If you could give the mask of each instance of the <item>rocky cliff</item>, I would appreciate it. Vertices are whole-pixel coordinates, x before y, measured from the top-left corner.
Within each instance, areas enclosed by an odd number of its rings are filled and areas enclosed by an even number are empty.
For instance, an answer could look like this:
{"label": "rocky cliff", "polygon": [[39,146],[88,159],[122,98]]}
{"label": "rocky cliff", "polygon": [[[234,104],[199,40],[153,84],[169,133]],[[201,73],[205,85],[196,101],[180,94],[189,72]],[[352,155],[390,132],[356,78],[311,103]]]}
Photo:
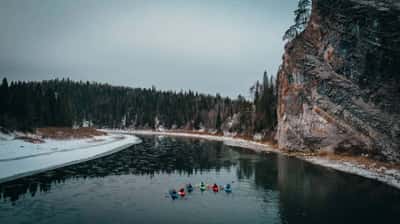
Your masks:
{"label": "rocky cliff", "polygon": [[279,87],[278,100],[278,126],[277,139],[280,147],[288,150],[313,151],[324,150],[357,154],[367,154],[376,158],[392,161],[400,161],[400,0],[313,0],[311,18],[305,30],[285,46],[285,54],[283,58],[283,63],[278,74]]}

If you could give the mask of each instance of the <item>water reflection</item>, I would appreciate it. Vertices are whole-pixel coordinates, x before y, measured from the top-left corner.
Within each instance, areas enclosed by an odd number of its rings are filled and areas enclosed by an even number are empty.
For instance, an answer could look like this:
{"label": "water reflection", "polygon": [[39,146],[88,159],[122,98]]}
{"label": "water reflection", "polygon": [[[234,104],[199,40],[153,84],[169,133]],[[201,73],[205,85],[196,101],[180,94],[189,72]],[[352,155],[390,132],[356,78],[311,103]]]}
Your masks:
{"label": "water reflection", "polygon": [[62,183],[71,178],[99,178],[114,175],[149,175],[177,173],[183,175],[191,175],[215,169],[218,173],[223,168],[228,170],[237,163],[235,157],[238,153],[218,142],[213,142],[198,140],[181,139],[178,141],[173,138],[156,138],[144,138],[143,144],[135,145],[128,149],[113,155],[95,160],[47,172],[29,177],[19,179],[8,183],[0,184],[0,195],[3,200],[17,201],[20,196],[29,193],[32,197],[38,192],[46,192],[51,190],[52,185]]}
{"label": "water reflection", "polygon": [[374,223],[393,223],[400,211],[400,195],[399,191],[380,183],[356,176],[344,174],[339,172],[312,165],[297,159],[290,158],[283,156],[277,156],[278,175],[278,179],[277,183],[280,194],[280,209],[284,223]]}
{"label": "water reflection", "polygon": [[[259,223],[389,223],[394,221],[400,212],[400,195],[399,191],[382,184],[366,179],[315,166],[294,158],[274,154],[262,155],[244,150],[225,146],[221,143],[198,140],[150,137],[145,137],[141,145],[136,145],[119,153],[103,158],[21,179],[0,185],[1,202],[0,206],[10,203],[15,206],[17,201],[35,197],[40,198],[37,194],[50,191],[57,186],[61,186],[70,180],[86,180],[90,179],[124,175],[151,177],[167,175],[184,176],[200,178],[207,177],[214,177],[222,172],[222,178],[234,178],[238,183],[235,187],[233,197],[229,200],[239,200],[238,205],[223,198],[219,202],[212,198],[212,205],[218,207],[239,206],[237,212],[243,211],[243,218],[248,215],[244,220]],[[200,211],[205,208],[203,204],[194,204],[196,210]],[[227,215],[220,220],[228,220],[233,217],[227,210]],[[212,212],[211,205],[207,204],[210,209],[203,215],[209,217]],[[163,180],[158,178],[158,184],[163,185]],[[186,219],[194,219],[189,214]],[[237,224],[242,220],[236,219]],[[219,216],[225,213],[219,212]]]}

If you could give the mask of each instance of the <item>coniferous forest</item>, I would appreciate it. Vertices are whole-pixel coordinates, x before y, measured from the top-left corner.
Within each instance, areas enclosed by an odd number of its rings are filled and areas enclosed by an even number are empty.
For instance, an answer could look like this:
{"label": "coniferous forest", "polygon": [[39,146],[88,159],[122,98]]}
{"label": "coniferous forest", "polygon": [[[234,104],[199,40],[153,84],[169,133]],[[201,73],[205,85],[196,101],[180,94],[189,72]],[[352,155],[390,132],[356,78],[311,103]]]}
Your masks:
{"label": "coniferous forest", "polygon": [[239,95],[236,99],[232,99],[218,95],[211,95],[201,94],[190,91],[185,92],[163,91],[158,90],[154,87],[150,88],[134,88],[114,86],[92,82],[72,81],[68,79],[59,79],[37,82],[14,81],[10,83],[4,78],[0,87],[0,126],[6,130],[17,130],[30,131],[38,127],[69,127],[90,126],[98,128],[158,128],[196,130],[200,129],[218,131],[218,132],[227,131],[249,134],[257,132],[266,132],[274,129],[276,122],[276,108],[275,85],[272,78],[268,77],[265,72],[263,83],[257,82],[250,90],[254,101],[250,101]]}

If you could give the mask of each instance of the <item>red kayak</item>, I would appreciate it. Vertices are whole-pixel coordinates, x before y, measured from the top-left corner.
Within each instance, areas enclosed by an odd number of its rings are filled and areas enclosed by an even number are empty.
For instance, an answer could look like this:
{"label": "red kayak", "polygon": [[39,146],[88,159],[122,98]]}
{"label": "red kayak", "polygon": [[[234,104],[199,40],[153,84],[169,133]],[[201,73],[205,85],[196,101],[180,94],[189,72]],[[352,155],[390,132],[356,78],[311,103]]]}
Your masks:
{"label": "red kayak", "polygon": [[218,186],[213,186],[213,188],[212,188],[214,192],[218,192],[219,190]]}
{"label": "red kayak", "polygon": [[182,197],[184,197],[186,193],[185,193],[184,189],[182,189],[177,193]]}

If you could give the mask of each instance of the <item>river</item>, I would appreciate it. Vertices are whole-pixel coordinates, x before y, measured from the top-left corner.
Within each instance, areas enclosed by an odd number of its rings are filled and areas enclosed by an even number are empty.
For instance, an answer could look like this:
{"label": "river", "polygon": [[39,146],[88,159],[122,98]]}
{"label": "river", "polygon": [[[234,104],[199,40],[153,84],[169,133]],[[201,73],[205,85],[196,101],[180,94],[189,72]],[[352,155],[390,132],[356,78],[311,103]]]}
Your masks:
{"label": "river", "polygon": [[[379,182],[313,165],[298,159],[272,153],[258,153],[241,148],[229,147],[220,142],[184,138],[164,137],[143,137],[143,143],[106,157],[16,180],[11,182],[0,184],[0,223],[169,223],[177,224],[182,223],[333,223],[396,223],[400,212],[400,191]],[[196,186],[202,181],[211,184],[223,185],[231,183],[233,193],[202,191]],[[184,187],[186,183],[192,183],[195,187],[194,191],[174,201],[168,193],[170,189]]]}

